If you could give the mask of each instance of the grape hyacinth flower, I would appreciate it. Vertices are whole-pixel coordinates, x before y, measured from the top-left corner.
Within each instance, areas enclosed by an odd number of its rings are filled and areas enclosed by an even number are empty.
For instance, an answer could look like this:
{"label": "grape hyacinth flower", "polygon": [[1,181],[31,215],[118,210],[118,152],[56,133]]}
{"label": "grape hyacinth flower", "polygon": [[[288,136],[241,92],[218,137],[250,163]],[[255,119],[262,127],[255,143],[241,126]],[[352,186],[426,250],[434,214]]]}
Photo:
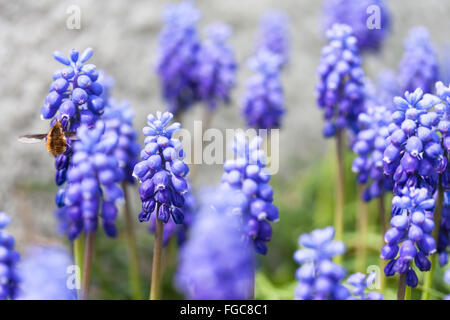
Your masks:
{"label": "grape hyacinth flower", "polygon": [[63,249],[58,247],[47,247],[35,246],[30,248],[27,255],[20,264],[20,275],[22,280],[21,291],[16,300],[77,300],[76,280],[74,276],[73,289],[68,288],[68,272],[74,264],[70,253]]}
{"label": "grape hyacinth flower", "polygon": [[179,266],[175,279],[177,288],[190,299],[203,300],[240,300],[247,299],[248,289],[252,282],[253,254],[248,242],[242,241],[243,234],[237,216],[224,214],[224,212],[218,212],[211,207],[202,209],[191,230],[189,239],[181,250]]}
{"label": "grape hyacinth flower", "polygon": [[[362,51],[375,51],[379,50],[383,42],[387,37],[389,33],[391,24],[391,19],[389,10],[385,1],[381,0],[325,0],[322,13],[322,24],[324,30],[328,30],[334,23],[347,24],[352,28],[358,41],[359,46]],[[376,25],[376,21],[370,19],[371,15],[377,18],[376,12],[379,12],[379,27],[373,28],[368,28],[368,23],[372,22]]]}
{"label": "grape hyacinth flower", "polygon": [[289,58],[290,41],[289,36],[289,18],[285,13],[276,11],[271,11],[262,16],[260,27],[260,33],[257,40],[257,51],[262,50],[267,50],[280,56],[282,60],[282,65],[286,64]]}
{"label": "grape hyacinth flower", "polygon": [[329,43],[322,51],[322,55],[317,72],[319,79],[316,89],[317,102],[319,107],[324,110],[325,123],[323,133],[325,137],[331,137],[336,135],[338,131],[343,130],[347,128],[357,132],[357,120],[359,115],[364,109],[364,74],[361,64],[357,42],[352,30],[349,26],[340,24],[335,24],[327,31],[327,36]]}
{"label": "grape hyacinth flower", "polygon": [[156,216],[155,223],[155,235],[151,290],[150,299],[160,299],[161,263],[164,229],[164,225],[171,220],[176,224],[183,224],[184,216],[182,209],[185,203],[184,195],[188,192],[188,184],[185,178],[189,171],[187,164],[183,161],[184,153],[180,139],[171,137],[182,126],[177,122],[170,124],[174,114],[167,112],[157,112],[156,117],[149,113],[147,119],[148,126],[143,128],[145,146],[141,153],[141,160],[135,166],[133,175],[141,182],[139,193],[142,203],[142,210],[139,215],[139,222],[148,221],[154,211]]}
{"label": "grape hyacinth flower", "polygon": [[[183,224],[177,224],[171,219],[167,222],[163,230],[163,246],[167,246],[170,239],[175,236],[177,237],[177,243],[180,248],[186,241],[187,233],[190,229],[193,223],[197,208],[194,196],[190,190],[184,196],[185,201],[183,206],[184,207],[180,208],[183,214]],[[156,222],[156,215],[151,215],[149,222],[149,231],[153,233],[155,232]]]}
{"label": "grape hyacinth flower", "polygon": [[372,291],[367,293],[365,292],[368,287],[376,281],[376,273],[372,273],[366,276],[366,275],[358,272],[349,276],[346,282],[352,287],[351,293],[355,296],[350,299],[369,300],[383,300],[384,298],[382,294],[378,292]]}
{"label": "grape hyacinth flower", "polygon": [[296,277],[298,284],[295,293],[295,298],[299,300],[345,300],[350,297],[350,293],[346,287],[342,285],[346,272],[343,267],[331,261],[334,256],[342,255],[346,251],[344,242],[333,240],[335,232],[333,227],[327,227],[322,229],[317,229],[308,234],[304,234],[299,237],[299,242],[301,249],[297,250],[294,255],[294,260],[301,265],[296,272]]}
{"label": "grape hyacinth flower", "polygon": [[70,54],[70,59],[62,53],[58,51],[54,51],[54,58],[59,62],[64,65],[64,68],[56,70],[53,75],[53,81],[41,111],[42,118],[47,119],[60,120],[66,130],[76,131],[78,127],[82,124],[92,127],[104,110],[104,104],[101,96],[103,88],[97,81],[99,75],[94,64],[85,64],[91,57],[93,53],[92,48],[86,48],[80,56],[78,51],[73,48]]}
{"label": "grape hyacinth flower", "polygon": [[404,187],[398,195],[395,195],[392,201],[392,211],[391,228],[386,232],[385,237],[386,244],[381,251],[381,259],[390,260],[385,267],[385,273],[387,277],[392,276],[396,273],[401,274],[406,274],[406,284],[411,287],[416,287],[418,283],[418,279],[416,273],[412,267],[413,260],[420,271],[429,271],[431,267],[431,263],[427,257],[436,251],[436,243],[431,234],[435,224],[433,218],[433,213],[435,202],[426,188],[412,188]]}
{"label": "grape hyacinth flower", "polygon": [[447,160],[444,156],[444,152],[441,146],[441,139],[437,131],[437,127],[439,123],[439,117],[437,113],[430,110],[437,101],[430,95],[423,96],[423,91],[419,88],[412,93],[406,92],[405,98],[397,97],[394,100],[394,108],[392,116],[393,121],[389,126],[389,131],[390,135],[387,140],[387,146],[384,152],[384,173],[393,177],[394,183],[394,194],[398,194],[405,187],[427,188],[432,195],[435,192],[439,174],[445,171],[447,164]]}
{"label": "grape hyacinth flower", "polygon": [[169,112],[157,112],[156,118],[150,113],[147,118],[147,125],[143,130],[145,147],[141,152],[141,161],[137,163],[134,169],[134,176],[138,178],[141,182],[139,192],[142,202],[142,210],[138,217],[141,222],[149,220],[151,215],[154,211],[158,219],[166,224],[171,217],[176,224],[181,224],[183,221],[183,213],[180,208],[184,206],[184,195],[188,190],[188,185],[184,177],[189,173],[189,168],[183,160],[184,154],[180,140],[171,136],[182,127],[178,122],[169,124],[174,116]]}
{"label": "grape hyacinth flower", "polygon": [[247,80],[245,87],[245,91],[243,99],[242,113],[246,120],[248,126],[257,129],[268,129],[279,128],[281,125],[281,117],[285,112],[284,99],[284,95],[280,76],[281,66],[283,62],[282,57],[267,50],[261,49],[248,62],[248,67],[256,73]]}
{"label": "grape hyacinth flower", "polygon": [[[442,211],[440,221],[439,229],[437,250],[439,254],[439,263],[444,266],[448,261],[448,255],[447,250],[450,245],[450,206],[449,201],[450,179],[450,166],[447,166],[441,177],[441,187],[444,192],[443,196]],[[437,129],[441,135],[441,143],[445,152],[445,157],[447,161],[450,153],[450,134],[449,130],[450,126],[450,86],[446,87],[442,82],[436,82],[436,96],[427,95],[428,99],[435,100],[435,104],[434,108],[440,119]]]}
{"label": "grape hyacinth flower", "polygon": [[432,93],[435,82],[439,80],[439,63],[437,54],[427,29],[423,27],[416,27],[410,30],[408,38],[404,42],[404,54],[399,66],[399,79],[402,92],[408,91],[413,92],[416,88],[420,88],[426,93]]}
{"label": "grape hyacinth flower", "polygon": [[169,111],[177,115],[191,106],[198,100],[197,85],[195,80],[196,62],[196,56],[200,47],[200,41],[196,29],[196,25],[200,18],[201,14],[194,6],[191,1],[184,1],[180,3],[167,5],[164,12],[163,19],[164,25],[159,37],[158,57],[156,69],[160,80],[164,99],[167,102]]}
{"label": "grape hyacinth flower", "polygon": [[[65,132],[76,132],[80,125],[84,125],[92,127],[102,114],[104,110],[104,103],[102,97],[103,88],[98,79],[99,75],[94,64],[86,64],[93,54],[92,48],[86,48],[80,56],[78,50],[72,49],[69,58],[59,51],[55,51],[53,55],[56,60],[65,66],[61,69],[56,70],[53,74],[53,80],[41,111],[41,117],[44,119],[51,119],[51,126],[59,119]],[[56,156],[55,161],[56,174],[55,175],[55,181],[58,186],[62,186],[67,181],[67,173],[73,152],[73,142],[71,138],[66,137],[67,147],[64,153]],[[55,201],[58,208],[57,215],[62,216],[66,216],[66,209],[64,209],[64,188],[60,188],[56,194]]]}
{"label": "grape hyacinth flower", "polygon": [[117,147],[114,149],[113,153],[124,173],[124,181],[131,184],[135,182],[133,175],[132,177],[134,167],[137,162],[138,155],[140,151],[140,144],[137,142],[138,134],[133,126],[134,111],[131,109],[128,101],[117,102],[111,99],[105,110],[104,116],[103,118],[106,126],[105,133],[112,132],[117,133],[118,139]]}
{"label": "grape hyacinth flower", "polygon": [[235,84],[236,71],[237,65],[233,51],[231,47],[227,42],[232,33],[232,29],[228,25],[221,23],[215,23],[207,27],[206,32],[207,38],[202,44],[197,54],[196,81],[197,82],[199,99],[205,102],[211,110],[215,110],[219,103],[222,101],[227,104],[230,102],[230,93]]}
{"label": "grape hyacinth flower", "polygon": [[5,300],[9,299],[14,300],[17,296],[18,292],[18,288],[20,281],[20,277],[17,272],[17,264],[20,259],[19,253],[14,249],[15,245],[15,240],[13,236],[3,229],[9,225],[11,220],[7,214],[3,212],[0,212],[0,300]]}
{"label": "grape hyacinth flower", "polygon": [[358,120],[360,129],[352,146],[354,153],[358,156],[353,160],[352,171],[358,174],[357,180],[359,184],[368,184],[362,195],[364,201],[369,202],[371,199],[380,197],[385,191],[392,190],[392,178],[384,176],[383,167],[383,157],[384,151],[387,145],[386,140],[389,135],[389,131],[388,127],[391,121],[391,113],[387,107],[375,105],[367,105],[366,111],[360,114]]}
{"label": "grape hyacinth flower", "polygon": [[265,155],[263,150],[261,150],[262,138],[258,136],[249,141],[243,132],[238,132],[235,137],[234,143],[232,148],[236,158],[227,160],[224,165],[224,173],[222,177],[222,183],[225,187],[234,191],[233,201],[233,205],[235,209],[235,214],[240,214],[242,218],[245,231],[248,237],[253,243],[256,252],[263,255],[267,253],[267,247],[266,242],[271,241],[272,231],[270,223],[278,221],[279,217],[278,209],[273,203],[273,189],[269,184],[270,176],[265,167]]}
{"label": "grape hyacinth flower", "polygon": [[103,228],[106,234],[111,237],[115,237],[117,232],[115,225],[117,213],[116,203],[123,199],[123,193],[118,183],[123,180],[124,175],[114,154],[119,139],[115,132],[105,132],[105,125],[103,121],[97,121],[94,128],[90,129],[85,126],[80,127],[77,134],[79,139],[74,145],[74,153],[71,165],[68,172],[68,185],[65,191],[64,203],[67,207],[68,228],[67,232],[70,240],[77,238],[83,229],[87,233],[94,233],[97,229],[100,207]]}

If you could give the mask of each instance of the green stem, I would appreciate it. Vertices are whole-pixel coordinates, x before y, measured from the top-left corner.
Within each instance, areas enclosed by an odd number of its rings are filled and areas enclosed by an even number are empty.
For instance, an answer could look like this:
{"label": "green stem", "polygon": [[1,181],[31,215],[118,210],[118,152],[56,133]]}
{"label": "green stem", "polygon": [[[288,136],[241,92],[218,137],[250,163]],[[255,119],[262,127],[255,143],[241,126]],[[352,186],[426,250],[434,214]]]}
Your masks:
{"label": "green stem", "polygon": [[[73,241],[73,248],[74,260],[76,265],[80,271],[80,277],[82,277],[83,260],[84,248],[84,235],[85,234],[81,233],[80,236]],[[78,299],[82,298],[81,297],[81,290],[78,290]]]}
{"label": "green stem", "polygon": [[[438,184],[438,191],[436,199],[436,203],[434,215],[435,222],[435,226],[433,232],[433,236],[437,245],[438,240],[441,218],[442,213],[444,192],[442,185],[442,177],[440,174]],[[424,282],[424,286],[423,284],[424,289],[421,299],[424,300],[430,300],[430,289],[432,288],[434,273],[435,268],[438,263],[438,254],[434,253],[431,258],[431,269],[425,273]]]}
{"label": "green stem", "polygon": [[405,296],[404,300],[411,300],[412,294],[412,288],[410,286],[406,286]]}
{"label": "green stem", "polygon": [[406,286],[406,273],[401,273],[403,274],[400,274],[399,284],[398,285],[397,300],[405,300]]}
{"label": "green stem", "polygon": [[357,187],[357,198],[358,196],[357,202],[358,206],[357,219],[357,228],[358,230],[357,235],[358,239],[357,246],[357,250],[356,269],[360,272],[365,273],[366,259],[367,255],[366,244],[367,226],[368,208],[366,203],[362,200],[363,188],[360,184]]}
{"label": "green stem", "polygon": [[[344,187],[344,166],[343,159],[343,130],[338,130],[336,137],[336,151],[337,163],[336,186],[336,197],[335,218],[334,225],[336,234],[335,239],[341,241],[343,240],[344,218],[344,196],[345,192]],[[338,255],[335,259],[336,263],[340,264],[342,261],[342,257]]]}
{"label": "green stem", "polygon": [[127,186],[126,182],[123,182],[122,185],[124,196],[125,203],[124,204],[125,228],[126,235],[127,239],[129,256],[129,277],[130,285],[132,289],[133,299],[136,300],[142,300],[142,295],[140,283],[139,267],[139,263],[136,244],[136,239],[131,212],[129,205],[127,190]]}
{"label": "green stem", "polygon": [[85,301],[88,297],[90,281],[92,268],[93,257],[94,253],[95,240],[96,232],[90,232],[86,234],[86,239],[84,251],[84,256],[82,276],[81,293],[81,299]]}
{"label": "green stem", "polygon": [[[161,268],[162,264],[161,263],[162,253],[163,231],[163,223],[158,217],[156,218],[155,237],[153,259],[152,275],[150,296],[150,300],[159,300],[161,296]],[[156,215],[159,211],[159,203],[156,209]]]}

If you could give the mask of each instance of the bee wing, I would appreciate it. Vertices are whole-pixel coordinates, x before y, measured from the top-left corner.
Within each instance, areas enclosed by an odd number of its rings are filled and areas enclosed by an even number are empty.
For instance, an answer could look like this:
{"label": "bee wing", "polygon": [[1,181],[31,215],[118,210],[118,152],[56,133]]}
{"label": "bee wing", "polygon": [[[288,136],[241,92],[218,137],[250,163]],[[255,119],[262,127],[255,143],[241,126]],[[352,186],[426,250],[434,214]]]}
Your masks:
{"label": "bee wing", "polygon": [[65,135],[66,137],[71,139],[72,140],[78,140],[80,139],[76,136],[76,132],[66,132]]}
{"label": "bee wing", "polygon": [[26,143],[28,144],[33,143],[37,143],[42,141],[42,140],[46,138],[47,134],[32,134],[30,135],[25,135],[18,138],[18,141],[22,143]]}

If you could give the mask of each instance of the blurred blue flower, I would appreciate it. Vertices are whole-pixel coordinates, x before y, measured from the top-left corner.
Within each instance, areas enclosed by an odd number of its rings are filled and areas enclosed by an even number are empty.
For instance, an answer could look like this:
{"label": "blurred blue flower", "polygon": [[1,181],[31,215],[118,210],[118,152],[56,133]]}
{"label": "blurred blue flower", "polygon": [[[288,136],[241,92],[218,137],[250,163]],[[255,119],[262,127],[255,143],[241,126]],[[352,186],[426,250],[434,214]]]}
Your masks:
{"label": "blurred blue flower", "polygon": [[184,216],[182,211],[185,201],[184,196],[189,188],[185,176],[189,173],[189,168],[183,160],[184,154],[180,140],[172,137],[173,133],[179,130],[182,126],[177,122],[169,124],[174,116],[169,112],[157,112],[156,117],[149,113],[147,119],[148,126],[143,128],[143,135],[146,137],[144,141],[145,146],[141,153],[141,161],[135,165],[133,175],[141,181],[139,192],[142,203],[142,210],[138,217],[140,221],[148,221],[152,213],[156,210],[157,218],[167,224],[171,216],[176,225],[183,223]]}
{"label": "blurred blue flower", "polygon": [[0,300],[15,299],[18,293],[18,287],[21,281],[17,271],[17,264],[20,259],[19,253],[14,249],[15,245],[15,238],[8,232],[3,229],[10,224],[10,217],[5,213],[0,211]]}
{"label": "blurred blue flower", "polygon": [[390,109],[393,104],[393,100],[395,96],[401,96],[402,94],[399,83],[398,77],[395,71],[391,70],[383,70],[377,74],[375,98],[378,104],[383,105]]}
{"label": "blurred blue flower", "polygon": [[[389,34],[391,26],[391,16],[389,10],[385,1],[381,0],[325,0],[322,13],[322,26],[324,30],[330,29],[334,23],[347,24],[352,28],[358,41],[358,46],[362,51],[375,50],[379,50],[383,42]],[[370,8],[376,8],[379,12],[380,23],[379,28],[369,28],[368,26],[373,10],[367,10]]]}
{"label": "blurred blue flower", "polygon": [[71,274],[69,268],[74,265],[70,253],[59,247],[47,247],[35,246],[30,248],[27,254],[19,266],[20,274],[22,281],[20,293],[17,298],[19,300],[77,300],[76,279],[72,283],[68,277],[76,277],[76,274]]}
{"label": "blurred blue flower", "polygon": [[325,123],[323,133],[325,137],[331,137],[335,135],[338,130],[349,129],[357,133],[357,120],[359,115],[364,109],[364,74],[361,64],[357,42],[352,30],[349,26],[340,24],[335,24],[327,31],[327,37],[330,43],[322,49],[322,56],[317,71],[319,78],[316,88],[316,93],[318,106],[324,110]]}
{"label": "blurred blue flower", "polygon": [[235,137],[233,148],[236,158],[225,161],[222,182],[224,191],[230,190],[233,194],[231,207],[234,209],[234,213],[240,215],[244,225],[244,229],[247,236],[253,243],[256,252],[260,254],[267,254],[267,248],[266,242],[271,241],[272,231],[270,222],[278,221],[279,217],[278,209],[273,203],[273,189],[269,184],[270,176],[268,172],[265,168],[265,154],[261,147],[262,141],[262,137],[255,137],[253,140],[249,141],[243,132],[238,132]]}
{"label": "blurred blue flower", "polygon": [[352,287],[351,293],[355,296],[350,299],[369,300],[384,300],[384,296],[381,293],[373,291],[367,293],[365,292],[368,287],[375,282],[376,278],[376,273],[372,273],[366,276],[366,275],[358,272],[349,276],[346,282]]}
{"label": "blurred blue flower", "polygon": [[257,41],[256,51],[267,50],[280,56],[283,65],[288,62],[290,48],[289,19],[286,13],[278,11],[270,11],[262,16],[260,27],[260,32]]}
{"label": "blurred blue flower", "polygon": [[266,129],[279,128],[281,125],[281,118],[285,112],[284,95],[280,76],[281,66],[283,62],[281,56],[264,49],[260,49],[248,62],[248,66],[255,73],[245,82],[245,91],[243,96],[242,113],[246,120],[248,126],[257,129]]}
{"label": "blurred blue flower", "polygon": [[335,232],[334,227],[328,227],[321,229],[317,229],[308,234],[304,234],[300,236],[299,241],[301,248],[294,253],[294,260],[301,265],[296,271],[296,278],[298,282],[295,292],[295,298],[301,300],[344,300],[350,297],[350,292],[341,284],[346,274],[346,269],[334,263],[330,260],[335,256],[344,254],[346,249],[344,243],[340,241],[333,240]]}
{"label": "blurred blue flower", "polygon": [[177,114],[187,109],[198,100],[197,91],[197,87],[195,79],[196,65],[196,56],[201,44],[196,29],[196,25],[200,18],[201,14],[194,6],[191,1],[184,1],[179,3],[166,5],[163,16],[164,26],[159,36],[158,57],[156,69],[160,80],[163,96],[170,112]]}
{"label": "blurred blue flower", "polygon": [[[447,269],[444,274],[444,280],[446,283],[450,285],[450,269]],[[446,300],[450,300],[450,295],[448,295],[443,299]]]}
{"label": "blurred blue flower", "polygon": [[450,83],[450,44],[446,43],[439,48],[439,53],[440,63],[439,67],[440,73],[440,79],[443,83],[448,84]]}
{"label": "blurred blue flower", "polygon": [[[215,210],[214,206],[207,206],[201,210],[193,225],[187,243],[181,248],[179,267],[175,278],[177,288],[190,299],[203,300],[242,300],[248,298],[248,294],[252,281],[254,264],[252,251],[247,242],[242,241],[243,236],[237,216]],[[227,194],[223,194],[223,201],[231,201]]]}
{"label": "blurred blue flower", "polygon": [[134,183],[135,181],[134,177],[132,176],[134,167],[138,161],[138,157],[140,150],[140,146],[137,140],[139,135],[133,127],[134,111],[131,109],[128,101],[117,102],[113,99],[109,99],[109,102],[105,109],[105,112],[103,117],[106,127],[105,131],[107,135],[110,132],[117,134],[118,138],[118,142],[116,147],[113,152],[114,155],[118,162],[120,167],[124,172],[124,180],[128,183]]}
{"label": "blurred blue flower", "polygon": [[353,151],[357,156],[353,161],[352,167],[352,171],[358,174],[357,181],[361,184],[367,184],[362,196],[364,201],[368,201],[379,196],[386,191],[392,190],[392,177],[385,176],[383,170],[383,154],[387,145],[386,140],[389,135],[389,131],[388,127],[392,118],[389,108],[372,104],[367,104],[365,112],[361,113],[358,118],[359,130],[352,147]]}
{"label": "blurred blue flower", "polygon": [[[65,211],[67,219],[67,233],[70,240],[77,238],[83,229],[88,233],[97,231],[99,214],[102,219],[103,228],[108,236],[114,237],[117,232],[115,225],[117,214],[116,204],[123,199],[123,192],[118,183],[124,179],[124,173],[120,168],[114,152],[118,143],[118,135],[114,132],[105,132],[105,125],[103,121],[97,121],[94,128],[90,129],[85,126],[80,127],[77,134],[79,139],[74,145],[74,153],[71,165],[68,172],[68,185],[64,193],[64,204],[68,207]],[[101,207],[101,215],[99,213]]]}
{"label": "blurred blue flower", "polygon": [[404,54],[399,66],[399,79],[401,87],[401,93],[408,91],[412,92],[418,88],[420,88],[426,93],[432,93],[436,81],[439,81],[439,63],[436,50],[431,40],[428,30],[424,27],[415,27],[410,30],[408,37],[404,42]]}
{"label": "blurred blue flower", "polygon": [[227,104],[230,102],[230,94],[232,89],[235,85],[236,72],[237,66],[235,59],[234,53],[231,47],[227,42],[232,33],[232,29],[228,25],[221,23],[215,23],[207,27],[206,32],[207,38],[201,45],[197,55],[196,69],[195,76],[199,98],[206,103],[211,110],[215,109],[221,101]]}

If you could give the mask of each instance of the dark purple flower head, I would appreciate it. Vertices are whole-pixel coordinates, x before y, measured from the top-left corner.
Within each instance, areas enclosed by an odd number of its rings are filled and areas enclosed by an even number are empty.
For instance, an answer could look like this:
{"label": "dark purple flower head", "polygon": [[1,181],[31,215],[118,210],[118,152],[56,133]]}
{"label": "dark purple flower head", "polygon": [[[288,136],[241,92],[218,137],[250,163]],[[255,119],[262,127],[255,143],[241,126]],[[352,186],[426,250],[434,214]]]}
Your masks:
{"label": "dark purple flower head", "polygon": [[317,71],[319,80],[316,86],[316,93],[318,106],[324,110],[325,123],[323,133],[325,137],[331,137],[335,135],[338,130],[349,129],[357,133],[357,120],[359,115],[364,109],[364,73],[361,67],[361,60],[356,39],[351,28],[347,25],[335,24],[327,33],[329,44],[322,49],[322,56]]}
{"label": "dark purple flower head", "polygon": [[273,203],[273,192],[272,188],[269,184],[270,176],[265,167],[265,155],[263,150],[261,150],[262,139],[256,136],[250,143],[244,133],[240,132],[236,134],[233,149],[236,156],[234,159],[227,160],[224,165],[224,173],[222,177],[222,183],[225,190],[229,190],[234,194],[232,206],[234,209],[234,213],[240,215],[243,221],[244,229],[248,237],[253,243],[256,252],[260,254],[266,254],[267,250],[266,242],[271,241],[272,230],[270,222],[278,221],[279,216],[277,207]]}
{"label": "dark purple flower head", "polygon": [[405,187],[392,199],[392,208],[391,228],[385,233],[385,241],[387,244],[382,248],[381,253],[382,258],[389,261],[385,269],[385,274],[390,277],[396,273],[402,274],[406,273],[407,278],[406,281],[409,286],[414,287],[417,285],[417,277],[412,267],[413,260],[418,268],[422,271],[428,271],[431,267],[431,263],[427,257],[436,251],[436,244],[434,239],[431,234],[435,226],[433,218],[433,213],[435,201],[427,188],[409,188]]}
{"label": "dark purple flower head", "polygon": [[[187,243],[181,248],[179,267],[175,278],[177,288],[190,299],[207,300],[242,300],[248,298],[249,289],[252,284],[252,270],[254,266],[253,260],[254,256],[248,242],[242,241],[243,236],[238,217],[234,215],[228,215],[224,212],[215,210],[215,206],[207,206],[201,210],[193,225]],[[225,201],[230,201],[226,194],[222,194]]]}
{"label": "dark purple flower head", "polygon": [[119,140],[116,132],[105,132],[105,125],[103,121],[97,121],[94,128],[90,129],[85,126],[80,127],[77,134],[80,139],[74,145],[74,152],[71,165],[68,171],[68,185],[64,193],[64,204],[68,207],[64,209],[67,219],[67,233],[70,240],[77,238],[83,229],[87,233],[96,231],[99,217],[101,215],[104,231],[109,236],[114,237],[117,232],[115,225],[117,213],[116,203],[123,199],[123,192],[118,183],[123,180],[124,173],[120,168],[114,152]]}
{"label": "dark purple flower head", "polygon": [[416,88],[420,88],[426,93],[432,93],[436,81],[439,81],[439,63],[437,53],[427,29],[423,27],[417,27],[410,30],[408,38],[404,42],[404,54],[399,66],[399,79],[402,92],[408,91],[413,92]]}
{"label": "dark purple flower head", "polygon": [[[183,214],[183,222],[180,224],[175,223],[173,219],[169,220],[164,227],[163,232],[163,245],[166,246],[169,242],[170,239],[176,236],[177,240],[178,247],[180,247],[186,242],[187,234],[191,228],[195,218],[197,211],[197,206],[194,195],[190,190],[184,196],[184,204],[182,208],[180,208]],[[151,215],[149,222],[149,231],[153,233],[155,232],[156,220],[156,215]]]}
{"label": "dark purple flower head", "polygon": [[10,217],[5,213],[0,211],[0,300],[15,299],[17,296],[19,288],[18,288],[20,281],[20,277],[17,272],[17,266],[16,266],[20,259],[19,253],[14,249],[15,245],[15,238],[3,228],[7,227],[10,223]]}
{"label": "dark purple flower head", "polygon": [[358,272],[349,276],[346,282],[352,287],[351,291],[354,297],[350,298],[353,300],[359,299],[360,300],[383,300],[384,296],[380,293],[373,291],[366,293],[366,289],[374,283],[376,279],[376,274],[375,272],[368,275],[363,274]]}
{"label": "dark purple flower head", "polygon": [[443,206],[440,224],[439,234],[438,239],[437,250],[439,254],[439,262],[442,267],[448,263],[449,254],[448,250],[450,247],[450,191],[445,191],[444,195]]}
{"label": "dark purple flower head", "polygon": [[184,154],[180,140],[172,137],[173,133],[180,129],[181,125],[178,123],[169,124],[174,116],[169,112],[157,112],[156,117],[149,113],[147,119],[148,126],[143,128],[144,140],[145,146],[141,153],[141,161],[136,164],[134,168],[134,176],[140,180],[141,184],[139,188],[139,192],[142,202],[142,210],[138,217],[140,221],[149,221],[151,214],[155,211],[158,219],[166,223],[172,218],[175,223],[179,224],[183,223],[184,216],[182,211],[185,201],[184,196],[188,189],[188,184],[185,178],[189,171],[189,168],[183,160]]}
{"label": "dark purple flower head", "polygon": [[438,178],[438,174],[445,171],[447,164],[447,160],[444,156],[444,151],[441,146],[441,139],[438,133],[437,129],[439,122],[439,116],[435,111],[430,111],[435,105],[437,101],[435,96],[429,95],[423,95],[423,91],[419,88],[412,93],[406,92],[405,98],[397,97],[394,98],[394,109],[392,115],[393,122],[389,125],[389,136],[386,141],[387,145],[383,156],[385,174],[393,177],[394,183],[394,194],[398,194],[405,186],[421,188],[425,186],[432,194],[436,189]]}
{"label": "dark purple flower head", "polygon": [[228,40],[232,33],[231,29],[227,24],[217,23],[208,26],[206,30],[207,39],[201,44],[200,49],[197,54],[196,71],[195,77],[196,79],[199,98],[206,103],[211,110],[215,110],[218,105],[222,101],[227,104],[230,102],[230,93],[235,84],[237,64],[235,60],[234,52],[228,42]]}
{"label": "dark purple flower head", "polygon": [[284,95],[280,76],[281,66],[283,62],[282,57],[267,50],[262,49],[253,57],[248,61],[248,66],[254,73],[246,82],[243,103],[242,112],[247,122],[248,126],[257,129],[266,129],[279,128],[281,125],[281,117],[285,112],[284,99]]}
{"label": "dark purple flower head", "polygon": [[[324,30],[329,29],[334,23],[346,24],[350,26],[353,30],[359,46],[362,51],[379,50],[383,42],[389,33],[391,25],[391,20],[390,13],[385,1],[381,0],[325,0],[322,15],[322,26]],[[374,12],[373,8],[379,12],[380,23],[379,28],[369,28],[368,25],[369,22],[376,22],[370,19]]]}
{"label": "dark purple flower head", "polygon": [[196,25],[200,17],[200,12],[196,9],[191,1],[184,1],[180,3],[167,5],[164,12],[163,19],[164,26],[159,36],[158,58],[156,69],[159,76],[162,89],[163,96],[167,104],[169,111],[176,114],[185,110],[198,100],[196,83],[195,79],[196,65],[196,56],[200,46],[199,38],[196,29]]}
{"label": "dark purple flower head", "polygon": [[327,227],[322,229],[317,229],[308,234],[300,235],[299,242],[301,249],[297,250],[294,255],[294,260],[301,265],[296,272],[296,278],[298,282],[295,292],[295,298],[301,300],[344,300],[349,298],[350,292],[341,284],[346,274],[346,269],[332,262],[333,257],[345,253],[345,247],[344,242],[333,240],[335,231],[333,227]]}
{"label": "dark purple flower head", "polygon": [[390,110],[384,106],[380,106],[367,104],[366,111],[360,114],[358,119],[359,131],[352,146],[353,151],[358,156],[353,160],[352,171],[358,174],[357,179],[358,183],[367,185],[362,196],[365,201],[369,201],[380,196],[384,192],[392,189],[392,177],[385,176],[383,170],[383,154],[387,145],[386,140],[389,135],[389,131],[388,127],[392,118]]}
{"label": "dark purple flower head", "polygon": [[284,12],[272,11],[264,14],[261,20],[260,31],[257,42],[257,51],[265,49],[280,56],[283,64],[287,63],[289,56],[290,43],[289,34],[289,18]]}
{"label": "dark purple flower head", "polygon": [[57,50],[54,53],[54,58],[59,62],[64,65],[64,68],[56,70],[53,75],[53,81],[50,87],[50,91],[41,110],[41,116],[45,119],[57,119],[62,121],[65,130],[75,131],[82,124],[92,127],[99,116],[103,113],[104,105],[103,99],[100,97],[103,89],[101,84],[97,82],[99,74],[94,64],[84,64],[89,60],[93,53],[93,49],[87,48],[80,56],[78,50],[72,49],[69,58]]}

